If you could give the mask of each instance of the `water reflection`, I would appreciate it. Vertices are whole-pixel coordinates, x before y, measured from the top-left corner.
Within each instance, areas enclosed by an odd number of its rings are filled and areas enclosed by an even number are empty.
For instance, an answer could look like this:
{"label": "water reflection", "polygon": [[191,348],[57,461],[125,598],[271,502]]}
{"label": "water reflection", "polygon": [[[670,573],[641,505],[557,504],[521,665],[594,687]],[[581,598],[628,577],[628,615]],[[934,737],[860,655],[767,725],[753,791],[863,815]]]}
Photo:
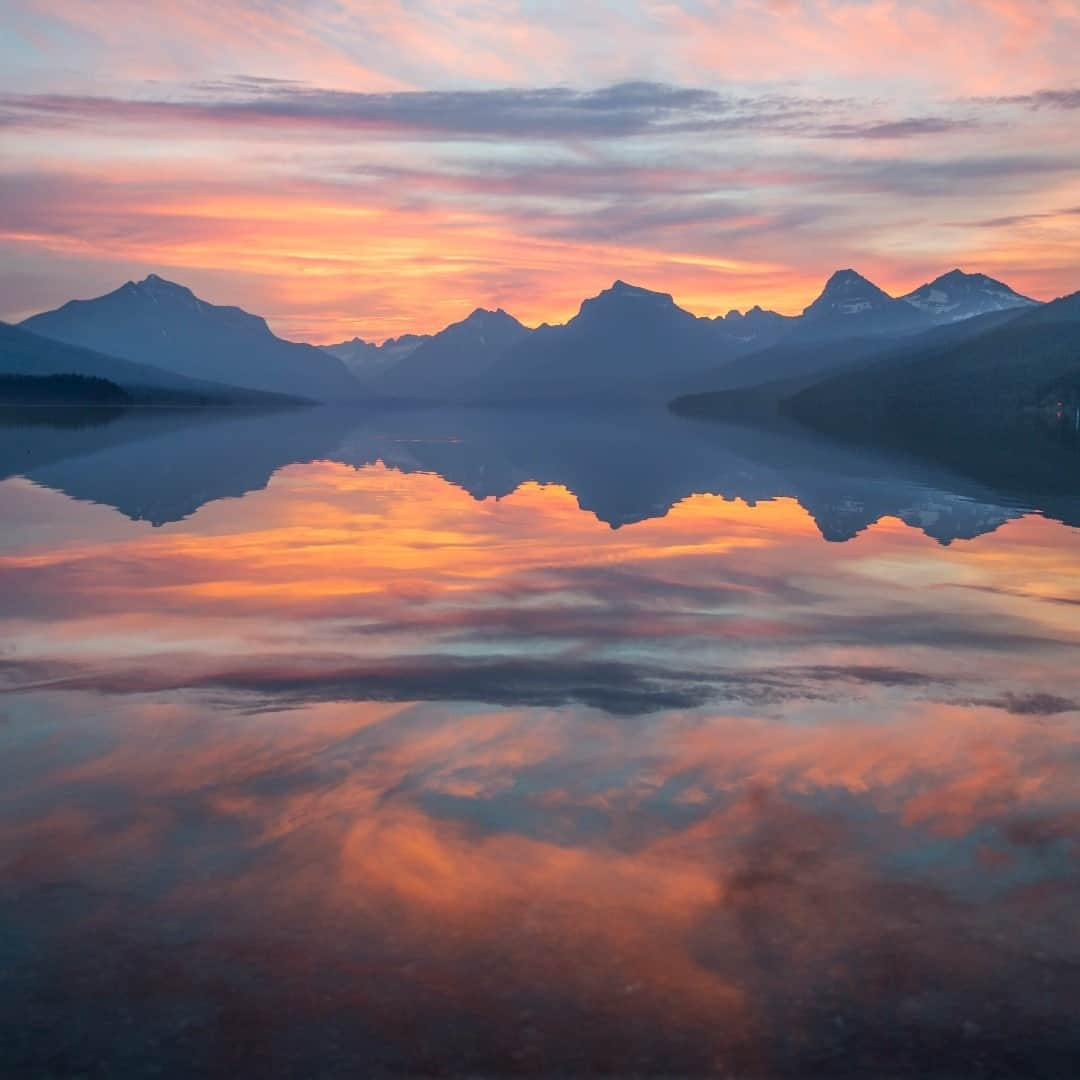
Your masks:
{"label": "water reflection", "polygon": [[[323,416],[250,445],[266,419],[158,418],[157,426],[68,430],[24,447],[32,461],[0,487],[0,1058],[6,1075],[339,1075],[496,1073],[967,1076],[1066,1076],[1080,1048],[1072,1007],[1080,995],[1079,533],[968,482],[909,471],[888,473],[818,443],[787,464],[782,434],[718,434],[672,420],[673,457],[652,462],[624,416],[543,444],[512,418],[454,437],[460,419]],[[837,519],[848,543],[823,541]]]}
{"label": "water reflection", "polygon": [[402,472],[434,472],[480,499],[508,495],[527,482],[561,485],[573,493],[581,506],[614,528],[662,515],[691,494],[711,493],[752,503],[782,497],[794,498],[811,514],[826,540],[846,541],[882,517],[897,517],[943,542],[980,535],[1031,509],[1080,526],[1080,472],[1074,450],[1049,442],[1037,448],[1043,468],[1029,467],[1021,478],[996,461],[1007,452],[988,453],[979,480],[919,457],[837,444],[794,425],[709,424],[676,417],[661,408],[580,413],[536,410],[436,409],[364,413],[327,409],[293,410],[263,415],[188,411],[134,410],[107,424],[80,424],[63,431],[0,416],[0,476],[23,475],[76,497],[112,505],[129,517],[160,525],[183,519],[208,502],[264,488],[275,471],[290,464],[326,460],[358,467],[383,462]]}

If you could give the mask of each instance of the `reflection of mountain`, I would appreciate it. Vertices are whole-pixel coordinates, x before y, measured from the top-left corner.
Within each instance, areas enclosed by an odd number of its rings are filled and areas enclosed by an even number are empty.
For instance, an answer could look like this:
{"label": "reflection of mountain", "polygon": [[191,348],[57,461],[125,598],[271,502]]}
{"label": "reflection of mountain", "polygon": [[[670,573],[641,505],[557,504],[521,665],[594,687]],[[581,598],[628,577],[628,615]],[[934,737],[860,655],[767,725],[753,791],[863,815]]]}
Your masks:
{"label": "reflection of mountain", "polygon": [[81,499],[112,506],[128,517],[161,525],[187,517],[209,501],[239,496],[264,487],[277,468],[326,456],[348,428],[343,413],[319,410],[278,413],[240,413],[188,410],[172,412],[137,410],[124,414],[110,424],[61,430],[30,426],[0,416],[0,477],[20,474]]}
{"label": "reflection of mountain", "polygon": [[533,410],[424,410],[361,413],[313,408],[266,416],[207,414],[124,417],[107,426],[59,431],[22,427],[0,427],[0,475],[22,474],[72,496],[113,506],[131,518],[162,524],[180,519],[207,502],[264,487],[276,470],[292,463],[326,459],[360,467],[379,461],[405,472],[434,472],[478,498],[504,496],[526,481],[564,485],[583,506],[613,527],[663,515],[676,503],[695,493],[711,493],[752,503],[779,497],[793,497],[813,516],[826,539],[846,540],[883,516],[895,516],[942,542],[983,534],[1032,507],[1072,524],[1080,524],[1080,490],[1046,498],[970,481],[937,466],[895,456],[861,454],[799,430],[695,423],[657,410],[615,410],[569,415]]}

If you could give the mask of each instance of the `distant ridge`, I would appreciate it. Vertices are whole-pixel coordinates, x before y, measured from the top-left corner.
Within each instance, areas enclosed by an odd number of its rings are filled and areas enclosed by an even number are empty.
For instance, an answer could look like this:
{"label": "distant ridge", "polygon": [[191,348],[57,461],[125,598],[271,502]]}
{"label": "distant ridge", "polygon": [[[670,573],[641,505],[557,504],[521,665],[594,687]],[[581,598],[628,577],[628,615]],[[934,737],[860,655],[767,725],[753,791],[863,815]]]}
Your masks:
{"label": "distant ridge", "polygon": [[993,312],[1038,306],[1038,302],[1015,291],[1003,283],[980,273],[971,274],[955,269],[922,286],[901,298],[904,302],[942,322],[954,322]]}
{"label": "distant ridge", "polygon": [[352,375],[361,382],[368,382],[376,378],[430,339],[430,335],[405,334],[395,338],[390,338],[377,345],[356,337],[347,341],[318,347],[341,360]]}
{"label": "distant ridge", "polygon": [[92,300],[74,301],[25,321],[23,327],[50,338],[190,377],[335,403],[385,399],[448,402],[619,400],[665,400],[675,393],[755,385],[858,363],[892,343],[992,314],[1010,318],[1039,305],[988,275],[953,270],[896,299],[851,267],[831,273],[818,296],[796,317],[756,307],[714,318],[700,317],[679,306],[670,294],[618,279],[598,294],[583,300],[576,315],[563,324],[528,328],[503,309],[479,309],[433,335],[405,334],[377,345],[358,338],[320,348],[275,337],[264,320],[237,307],[212,305],[184,287],[153,274]]}
{"label": "distant ridge", "polygon": [[477,308],[467,317],[421,342],[403,356],[373,384],[380,394],[395,397],[454,400],[464,396],[517,344],[530,335],[531,331],[503,309],[489,310]]}
{"label": "distant ridge", "polygon": [[297,402],[301,399],[242,388],[206,380],[196,380],[148,365],[107,355],[40,336],[22,328],[0,322],[0,375],[44,378],[69,375],[102,380],[122,388],[128,401],[137,404],[226,405],[274,406]]}
{"label": "distant ridge", "polygon": [[112,292],[94,299],[70,301],[57,309],[28,318],[20,326],[39,335],[120,358],[152,365],[195,379],[227,382],[253,389],[326,401],[357,399],[363,393],[339,359],[309,345],[289,342],[274,336],[264,320],[237,307],[213,305],[199,298],[189,289],[153,274],[138,282],[129,281]]}
{"label": "distant ridge", "polygon": [[[962,424],[996,425],[1012,422],[1025,412],[1055,408],[1058,402],[1080,408],[1080,292],[1045,305],[1022,307],[1016,317],[963,341],[930,344],[922,350],[885,357],[863,368],[836,375],[794,394],[787,406],[791,414],[826,430],[881,433],[893,429],[906,432],[919,428],[957,428]],[[996,320],[990,314],[974,321]]]}

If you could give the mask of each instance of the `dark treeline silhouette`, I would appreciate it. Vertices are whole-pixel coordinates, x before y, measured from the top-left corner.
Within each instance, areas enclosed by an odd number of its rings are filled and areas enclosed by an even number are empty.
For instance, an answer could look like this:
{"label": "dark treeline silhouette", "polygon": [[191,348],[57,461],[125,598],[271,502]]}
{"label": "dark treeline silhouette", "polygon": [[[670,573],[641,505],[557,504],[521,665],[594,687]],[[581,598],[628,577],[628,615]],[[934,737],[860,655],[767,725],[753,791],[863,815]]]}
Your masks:
{"label": "dark treeline silhouette", "polygon": [[132,398],[125,390],[115,383],[100,377],[73,374],[38,376],[0,374],[0,404],[33,406],[92,405],[122,406],[132,404]]}
{"label": "dark treeline silhouette", "polygon": [[[101,353],[89,348],[47,338],[22,328],[0,323],[0,375],[10,378],[82,377],[86,380],[104,381],[119,388],[125,396],[124,405],[134,406],[199,407],[243,406],[248,407],[279,407],[299,400],[219,382],[198,380],[150,364]],[[84,391],[80,401],[92,405],[98,402],[94,381],[68,382],[69,404],[76,403],[75,390]]]}

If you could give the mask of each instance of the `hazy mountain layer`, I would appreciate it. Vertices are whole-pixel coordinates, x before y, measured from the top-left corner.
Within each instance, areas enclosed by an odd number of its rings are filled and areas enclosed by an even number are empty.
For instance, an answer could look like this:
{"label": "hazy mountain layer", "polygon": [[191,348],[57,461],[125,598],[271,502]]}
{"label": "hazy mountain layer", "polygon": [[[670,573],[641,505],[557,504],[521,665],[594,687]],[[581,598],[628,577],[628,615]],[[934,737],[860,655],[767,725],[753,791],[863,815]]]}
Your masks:
{"label": "hazy mountain layer", "polygon": [[985,275],[952,271],[897,300],[851,269],[834,272],[818,297],[796,318],[756,307],[717,318],[700,318],[678,306],[670,295],[618,281],[583,305],[566,324],[528,329],[506,312],[481,309],[434,335],[406,335],[375,345],[359,338],[318,349],[274,337],[264,320],[238,308],[209,305],[187,289],[152,275],[92,301],[75,301],[27,320],[23,326],[46,336],[181,373],[338,404],[373,396],[431,402],[497,401],[662,400],[680,391],[753,385],[857,364],[887,346],[940,326],[953,326],[993,314],[1021,313],[1036,303]]}
{"label": "hazy mountain layer", "polygon": [[139,404],[211,405],[237,404],[281,404],[286,400],[280,396],[203,380],[196,380],[148,365],[65,344],[7,324],[0,323],[0,375],[37,377],[75,375],[105,380],[122,387],[129,402]]}
{"label": "hazy mountain layer", "polygon": [[359,386],[339,359],[309,345],[288,342],[273,335],[265,321],[238,308],[213,305],[196,297],[189,289],[151,275],[139,283],[129,282],[115,291],[92,300],[70,302],[53,311],[33,316],[20,325],[34,333],[117,357],[148,364],[196,379],[225,381],[250,388],[320,400],[353,400],[363,395]]}

